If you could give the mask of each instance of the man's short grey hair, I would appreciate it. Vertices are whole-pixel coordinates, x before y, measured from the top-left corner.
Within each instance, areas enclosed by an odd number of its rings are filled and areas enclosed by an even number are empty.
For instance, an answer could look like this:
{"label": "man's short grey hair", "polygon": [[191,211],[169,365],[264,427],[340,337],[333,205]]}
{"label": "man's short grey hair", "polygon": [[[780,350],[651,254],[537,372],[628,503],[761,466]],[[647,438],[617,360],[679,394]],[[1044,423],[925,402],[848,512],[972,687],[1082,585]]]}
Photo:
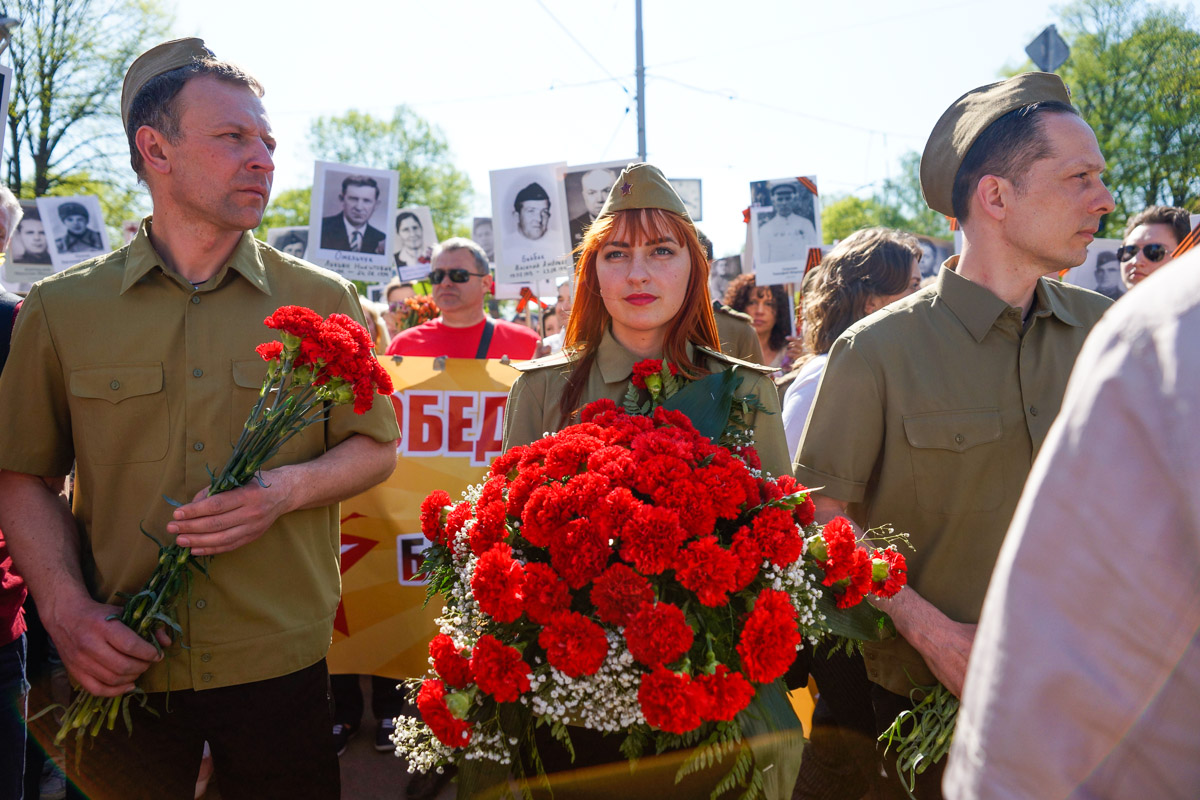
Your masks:
{"label": "man's short grey hair", "polygon": [[18,200],[7,187],[0,185],[0,210],[4,213],[6,221],[6,237],[0,249],[6,251],[23,216],[24,211]]}
{"label": "man's short grey hair", "polygon": [[479,245],[469,239],[461,237],[453,237],[439,244],[434,250],[431,257],[431,265],[444,252],[450,252],[458,250],[468,250],[473,254],[476,264],[476,271],[480,273],[489,273],[489,265],[486,253]]}

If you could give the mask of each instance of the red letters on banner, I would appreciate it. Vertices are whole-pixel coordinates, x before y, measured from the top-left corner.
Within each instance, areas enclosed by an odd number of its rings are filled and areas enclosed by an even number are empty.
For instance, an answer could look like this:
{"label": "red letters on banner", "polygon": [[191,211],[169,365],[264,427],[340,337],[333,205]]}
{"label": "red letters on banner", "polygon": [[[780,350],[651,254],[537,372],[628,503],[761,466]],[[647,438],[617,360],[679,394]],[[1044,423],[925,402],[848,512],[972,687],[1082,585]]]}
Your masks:
{"label": "red letters on banner", "polygon": [[409,389],[393,394],[393,400],[402,434],[399,449],[401,455],[411,457],[468,457],[472,466],[485,466],[501,452],[504,410],[506,406],[507,392],[437,391]]}

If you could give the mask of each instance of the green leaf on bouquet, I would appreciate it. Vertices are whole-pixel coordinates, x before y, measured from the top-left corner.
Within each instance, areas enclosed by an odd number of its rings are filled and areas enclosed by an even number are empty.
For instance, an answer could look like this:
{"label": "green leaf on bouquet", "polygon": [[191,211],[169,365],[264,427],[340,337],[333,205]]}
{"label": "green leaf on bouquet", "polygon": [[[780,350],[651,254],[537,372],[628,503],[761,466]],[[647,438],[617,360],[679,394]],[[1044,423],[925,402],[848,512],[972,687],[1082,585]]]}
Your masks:
{"label": "green leaf on bouquet", "polygon": [[825,616],[831,635],[859,641],[883,641],[895,636],[895,627],[888,616],[864,601],[846,609],[838,609],[831,590],[822,590],[816,604],[818,612]]}
{"label": "green leaf on bouquet", "polygon": [[663,407],[684,413],[700,433],[715,443],[719,440],[727,425],[735,391],[744,379],[738,374],[736,366],[724,371],[714,373],[686,384],[680,391],[665,400]]}

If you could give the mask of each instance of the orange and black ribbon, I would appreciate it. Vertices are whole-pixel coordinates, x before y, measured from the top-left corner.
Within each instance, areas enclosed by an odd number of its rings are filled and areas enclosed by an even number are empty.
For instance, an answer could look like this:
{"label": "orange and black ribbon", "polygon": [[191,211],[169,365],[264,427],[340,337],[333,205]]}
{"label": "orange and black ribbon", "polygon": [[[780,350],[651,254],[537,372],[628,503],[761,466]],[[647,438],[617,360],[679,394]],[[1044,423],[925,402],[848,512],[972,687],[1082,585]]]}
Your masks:
{"label": "orange and black ribbon", "polygon": [[523,287],[520,291],[520,297],[516,309],[517,313],[523,313],[530,302],[536,303],[540,308],[544,309],[548,307],[546,303],[536,296],[529,287]]}
{"label": "orange and black ribbon", "polygon": [[818,247],[809,248],[806,262],[805,273],[806,274],[815,267],[820,265],[822,261],[822,250]]}
{"label": "orange and black ribbon", "polygon": [[959,224],[956,218],[948,216],[946,218],[949,224],[951,232],[959,230]]}
{"label": "orange and black ribbon", "polygon": [[808,178],[804,177],[797,177],[797,181],[810,191],[814,196],[818,195],[818,192],[816,184]]}
{"label": "orange and black ribbon", "polygon": [[1197,225],[1180,243],[1173,253],[1172,257],[1177,258],[1197,246],[1200,241],[1200,225]]}

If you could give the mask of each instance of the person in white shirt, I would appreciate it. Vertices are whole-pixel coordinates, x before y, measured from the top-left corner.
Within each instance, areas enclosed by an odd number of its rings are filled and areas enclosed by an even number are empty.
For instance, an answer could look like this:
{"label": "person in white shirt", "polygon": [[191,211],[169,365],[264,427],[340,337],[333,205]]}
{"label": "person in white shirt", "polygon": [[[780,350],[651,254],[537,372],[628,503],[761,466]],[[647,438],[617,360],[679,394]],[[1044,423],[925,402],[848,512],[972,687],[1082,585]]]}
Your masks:
{"label": "person in white shirt", "polygon": [[1107,312],[1086,341],[1071,375],[1062,408],[1032,469],[992,576],[968,665],[964,693],[943,785],[947,798],[1107,798],[1114,800],[1200,797],[1200,533],[1200,451],[1191,435],[1200,414],[1200,252],[1192,252],[1157,272]]}

